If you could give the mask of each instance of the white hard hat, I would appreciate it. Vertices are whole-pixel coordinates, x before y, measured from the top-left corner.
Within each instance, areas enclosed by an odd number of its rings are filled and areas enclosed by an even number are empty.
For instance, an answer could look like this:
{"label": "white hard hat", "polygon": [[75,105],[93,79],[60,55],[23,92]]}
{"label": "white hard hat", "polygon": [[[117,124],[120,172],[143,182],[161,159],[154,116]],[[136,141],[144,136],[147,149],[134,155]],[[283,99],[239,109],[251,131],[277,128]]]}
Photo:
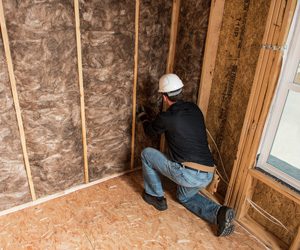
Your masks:
{"label": "white hard hat", "polygon": [[168,93],[169,96],[173,96],[177,95],[182,91],[182,87],[184,86],[180,78],[175,74],[166,74],[162,76],[159,81],[159,92],[162,93]]}

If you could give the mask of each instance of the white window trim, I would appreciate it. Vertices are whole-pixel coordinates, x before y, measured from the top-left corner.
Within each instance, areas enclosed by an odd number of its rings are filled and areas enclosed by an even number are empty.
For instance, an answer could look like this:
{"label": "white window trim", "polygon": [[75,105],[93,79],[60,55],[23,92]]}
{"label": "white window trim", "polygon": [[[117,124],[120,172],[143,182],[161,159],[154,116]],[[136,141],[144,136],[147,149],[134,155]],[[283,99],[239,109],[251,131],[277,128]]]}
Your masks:
{"label": "white window trim", "polygon": [[298,1],[293,20],[288,37],[286,47],[288,50],[284,51],[283,60],[283,64],[281,72],[279,79],[279,83],[277,87],[275,97],[272,104],[266,124],[261,142],[258,163],[257,161],[257,166],[262,169],[278,178],[299,190],[300,190],[300,182],[294,178],[286,174],[278,169],[267,163],[267,162],[272,146],[277,130],[289,90],[300,92],[300,84],[294,83],[295,75],[299,64],[300,52],[300,1]]}

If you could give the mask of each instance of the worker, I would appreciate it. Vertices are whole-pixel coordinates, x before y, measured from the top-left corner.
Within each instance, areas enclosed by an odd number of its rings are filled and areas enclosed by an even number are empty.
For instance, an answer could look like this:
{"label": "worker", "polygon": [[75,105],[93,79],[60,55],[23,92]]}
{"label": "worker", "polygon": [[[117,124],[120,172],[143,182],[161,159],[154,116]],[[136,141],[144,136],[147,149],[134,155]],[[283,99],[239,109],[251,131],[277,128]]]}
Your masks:
{"label": "worker", "polygon": [[184,85],[179,77],[174,74],[164,74],[159,81],[159,93],[161,93],[164,102],[167,106],[167,110],[158,114],[154,120],[150,120],[146,112],[142,108],[138,113],[138,119],[142,122],[145,133],[150,136],[155,136],[165,133],[165,136],[169,152],[167,157],[159,150],[149,147],[145,148],[141,153],[143,177],[144,181],[144,191],[142,197],[144,201],[153,206],[158,210],[162,211],[167,209],[167,203],[162,186],[160,175],[163,175],[170,179],[177,184],[177,200],[184,206],[199,217],[212,224],[217,224],[217,236],[229,236],[234,230],[234,226],[233,222],[235,215],[234,209],[225,206],[221,206],[213,201],[199,194],[199,190],[207,187],[212,180],[213,176],[214,164],[213,158],[208,146],[206,131],[203,114],[195,103],[182,101],[182,90]]}

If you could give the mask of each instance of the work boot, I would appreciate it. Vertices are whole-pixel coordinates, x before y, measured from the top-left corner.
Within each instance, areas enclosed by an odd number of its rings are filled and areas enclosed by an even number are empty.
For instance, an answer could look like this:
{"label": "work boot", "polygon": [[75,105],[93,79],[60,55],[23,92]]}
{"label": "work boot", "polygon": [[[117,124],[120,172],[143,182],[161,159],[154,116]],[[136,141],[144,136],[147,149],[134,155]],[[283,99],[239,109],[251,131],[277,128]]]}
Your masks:
{"label": "work boot", "polygon": [[153,205],[157,210],[162,211],[166,210],[167,208],[167,203],[165,198],[163,197],[158,197],[152,196],[148,194],[144,191],[142,197],[144,200],[146,202],[151,205]]}
{"label": "work boot", "polygon": [[217,236],[227,236],[233,233],[234,231],[234,224],[232,224],[233,221],[235,217],[235,213],[233,209],[225,206],[222,206],[219,210],[217,216],[217,221],[218,227],[217,232]]}

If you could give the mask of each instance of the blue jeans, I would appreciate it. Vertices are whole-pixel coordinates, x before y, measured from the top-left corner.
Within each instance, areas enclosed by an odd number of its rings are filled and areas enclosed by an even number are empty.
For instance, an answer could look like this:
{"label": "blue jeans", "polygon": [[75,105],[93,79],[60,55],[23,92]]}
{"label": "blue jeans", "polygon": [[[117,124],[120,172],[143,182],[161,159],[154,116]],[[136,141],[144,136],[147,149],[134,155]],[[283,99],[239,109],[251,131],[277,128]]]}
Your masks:
{"label": "blue jeans", "polygon": [[186,168],[179,163],[168,160],[164,154],[153,148],[148,147],[141,152],[145,193],[158,197],[164,196],[164,193],[159,175],[161,174],[167,177],[177,184],[177,197],[180,203],[199,217],[210,223],[215,224],[217,223],[217,215],[218,211],[221,206],[209,199],[199,194],[199,190],[206,187],[211,181],[214,174]]}

